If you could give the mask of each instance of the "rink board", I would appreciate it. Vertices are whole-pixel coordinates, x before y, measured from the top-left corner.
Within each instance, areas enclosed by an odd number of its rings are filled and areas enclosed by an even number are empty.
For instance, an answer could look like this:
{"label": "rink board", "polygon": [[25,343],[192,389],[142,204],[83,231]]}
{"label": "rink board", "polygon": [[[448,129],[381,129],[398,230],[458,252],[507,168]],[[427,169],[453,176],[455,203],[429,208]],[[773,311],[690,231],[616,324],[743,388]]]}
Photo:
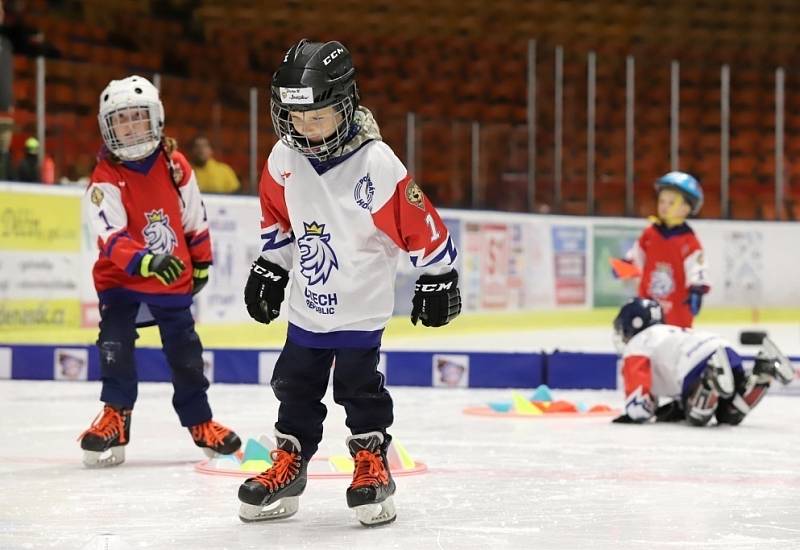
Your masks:
{"label": "rink board", "polygon": [[[379,369],[386,377],[387,384],[397,386],[484,388],[532,388],[544,384],[555,389],[615,389],[617,385],[617,356],[609,353],[539,352],[423,351],[382,351]],[[31,380],[63,380],[67,381],[100,380],[99,355],[95,346],[41,345],[12,345],[0,346],[0,379]],[[213,348],[203,351],[206,374],[211,382],[238,384],[266,384],[270,381],[275,362],[280,352],[279,348],[258,350]],[[171,372],[160,348],[136,348],[135,355],[139,380],[145,382],[171,382]],[[791,357],[796,363],[800,358]]]}
{"label": "rink board", "polygon": [[[385,374],[387,384],[397,386],[427,386],[489,388],[529,388],[544,384],[559,388],[573,387],[578,388],[613,389],[616,382],[616,360],[614,356],[594,357],[589,354],[500,353],[487,352],[384,351],[378,368]],[[40,345],[23,345],[0,346],[0,378],[19,380],[100,380],[99,354],[94,346]],[[203,354],[206,364],[206,376],[213,382],[235,384],[264,384],[269,382],[280,349],[255,350],[235,349],[207,349]],[[172,374],[159,348],[137,348],[135,353],[139,380],[145,382],[169,382]],[[586,361],[576,359],[576,355],[585,355]]]}
{"label": "rink board", "polygon": [[[387,384],[397,386],[424,386],[487,388],[528,388],[546,384],[553,388],[611,389],[616,388],[616,357],[610,354],[525,352],[513,353],[462,351],[383,351],[379,368],[386,376]],[[96,380],[100,378],[99,355],[95,346],[39,345],[18,345],[0,346],[0,378],[32,380]],[[268,383],[280,349],[262,350],[224,349],[207,349],[204,353],[207,378],[218,383],[251,384]],[[135,354],[139,381],[166,382],[171,381],[171,373],[161,350],[157,348],[137,348]]]}

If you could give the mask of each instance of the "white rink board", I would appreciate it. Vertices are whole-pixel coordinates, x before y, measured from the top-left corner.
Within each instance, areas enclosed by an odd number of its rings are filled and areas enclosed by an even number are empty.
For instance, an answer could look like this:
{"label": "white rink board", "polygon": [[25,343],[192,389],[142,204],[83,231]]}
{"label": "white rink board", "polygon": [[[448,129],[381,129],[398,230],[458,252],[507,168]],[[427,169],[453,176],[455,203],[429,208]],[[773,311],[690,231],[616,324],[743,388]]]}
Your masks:
{"label": "white rink board", "polygon": [[[647,224],[643,219],[551,216],[442,209],[442,214],[460,250],[457,266],[466,311],[509,311],[560,308],[588,308],[608,302],[598,295],[612,293],[613,306],[635,291],[635,283],[611,280],[605,254],[623,255],[622,245]],[[692,220],[691,224],[704,246],[712,292],[703,300],[706,307],[800,308],[800,285],[796,285],[796,262],[786,245],[800,241],[800,224],[792,222],[772,222]],[[240,296],[252,261],[260,250],[260,207],[257,197],[206,195],[206,200],[215,258],[208,287],[198,296],[197,315],[198,322],[230,324],[249,320]],[[97,323],[96,300],[89,267],[98,253],[85,218],[79,243],[75,243],[76,254],[66,255],[60,268],[58,289],[69,289],[68,296],[81,299],[84,327]],[[402,256],[396,286],[396,314],[407,314],[414,281],[418,274]],[[1,192],[79,197],[83,190],[0,183]],[[35,251],[0,249],[0,263],[14,264],[37,257]],[[50,290],[40,298],[53,300],[65,296]],[[43,270],[39,287],[54,284]],[[4,295],[0,287],[0,302],[21,296]],[[619,237],[607,236],[618,231]]]}

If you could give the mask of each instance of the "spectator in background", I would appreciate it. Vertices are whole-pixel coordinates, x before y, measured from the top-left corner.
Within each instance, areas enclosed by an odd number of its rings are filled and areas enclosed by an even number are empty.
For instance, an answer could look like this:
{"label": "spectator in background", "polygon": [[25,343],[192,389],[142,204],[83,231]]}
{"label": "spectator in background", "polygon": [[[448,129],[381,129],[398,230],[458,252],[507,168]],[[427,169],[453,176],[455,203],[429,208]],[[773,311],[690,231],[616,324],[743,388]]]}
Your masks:
{"label": "spectator in background", "polygon": [[13,119],[8,116],[0,115],[0,181],[10,181],[15,179],[10,150],[13,126]]}
{"label": "spectator in background", "polygon": [[233,169],[228,165],[213,158],[213,150],[208,139],[201,135],[194,138],[191,151],[191,163],[195,173],[200,190],[204,193],[236,193],[240,188],[240,183]]}
{"label": "spectator in background", "polygon": [[40,145],[38,140],[34,137],[29,137],[25,142],[25,152],[24,156],[18,165],[16,171],[16,179],[19,181],[37,183],[42,182],[41,172],[39,158],[39,149]]}

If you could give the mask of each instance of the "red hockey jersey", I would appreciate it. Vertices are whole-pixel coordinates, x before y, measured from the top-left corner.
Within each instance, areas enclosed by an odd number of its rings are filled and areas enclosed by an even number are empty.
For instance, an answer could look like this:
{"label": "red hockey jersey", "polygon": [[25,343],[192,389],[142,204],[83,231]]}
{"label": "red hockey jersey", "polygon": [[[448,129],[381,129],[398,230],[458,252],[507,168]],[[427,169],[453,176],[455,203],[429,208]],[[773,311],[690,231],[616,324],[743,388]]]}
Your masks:
{"label": "red hockey jersey", "polygon": [[638,293],[639,297],[651,298],[658,301],[663,309],[665,324],[688,328],[692,326],[693,318],[688,302],[690,287],[699,287],[704,293],[709,290],[702,246],[690,227],[685,223],[675,227],[669,228],[659,224],[653,224],[646,228],[627,256],[642,272]]}
{"label": "red hockey jersey", "polygon": [[[113,289],[124,289],[138,293],[153,294],[186,295],[192,291],[192,264],[211,264],[212,256],[208,225],[204,207],[194,174],[186,158],[179,152],[172,153],[171,158],[161,148],[145,160],[134,163],[114,163],[106,158],[101,160],[93,172],[85,195],[90,219],[95,232],[100,253],[93,270],[94,285],[99,293]],[[137,272],[142,256],[148,252],[172,254],[182,260],[186,268],[178,280],[170,286],[165,286],[154,277],[141,277]]]}

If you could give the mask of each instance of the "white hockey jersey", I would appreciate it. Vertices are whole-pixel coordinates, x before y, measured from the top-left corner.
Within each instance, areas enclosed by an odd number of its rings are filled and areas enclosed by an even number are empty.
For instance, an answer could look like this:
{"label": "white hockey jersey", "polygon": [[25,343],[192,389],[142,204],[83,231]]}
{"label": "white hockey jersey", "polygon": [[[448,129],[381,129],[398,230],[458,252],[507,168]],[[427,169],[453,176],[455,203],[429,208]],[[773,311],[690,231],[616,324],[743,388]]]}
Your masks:
{"label": "white hockey jersey", "polygon": [[663,324],[656,324],[638,333],[629,340],[624,349],[623,356],[623,376],[625,384],[626,400],[639,391],[639,395],[651,394],[655,397],[680,397],[684,379],[689,372],[705,360],[721,346],[730,347],[729,343],[715,334]]}
{"label": "white hockey jersey", "polygon": [[292,272],[288,307],[289,337],[293,342],[310,347],[373,347],[379,345],[382,331],[393,313],[395,276],[399,252],[408,251],[412,263],[424,273],[439,274],[451,270],[457,253],[448,231],[437,212],[387,144],[376,140],[366,143],[343,160],[320,174],[307,158],[280,142],[274,146],[261,177],[260,192],[262,211],[262,257]]}

